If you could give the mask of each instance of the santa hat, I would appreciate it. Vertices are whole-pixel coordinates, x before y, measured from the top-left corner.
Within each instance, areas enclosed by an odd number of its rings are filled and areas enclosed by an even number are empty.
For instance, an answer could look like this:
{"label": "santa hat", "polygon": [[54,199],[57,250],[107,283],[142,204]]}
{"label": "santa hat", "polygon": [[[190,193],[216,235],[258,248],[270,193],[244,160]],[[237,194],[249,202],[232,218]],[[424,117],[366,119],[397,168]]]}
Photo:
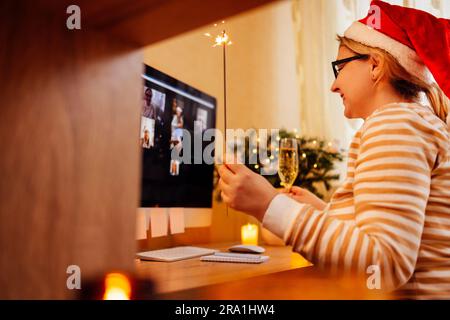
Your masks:
{"label": "santa hat", "polygon": [[385,50],[389,53],[411,74],[429,83],[436,81],[445,94],[450,98],[450,20],[438,18],[424,11],[393,5],[377,0],[373,0],[367,17],[355,22],[345,31],[344,36],[363,44]]}

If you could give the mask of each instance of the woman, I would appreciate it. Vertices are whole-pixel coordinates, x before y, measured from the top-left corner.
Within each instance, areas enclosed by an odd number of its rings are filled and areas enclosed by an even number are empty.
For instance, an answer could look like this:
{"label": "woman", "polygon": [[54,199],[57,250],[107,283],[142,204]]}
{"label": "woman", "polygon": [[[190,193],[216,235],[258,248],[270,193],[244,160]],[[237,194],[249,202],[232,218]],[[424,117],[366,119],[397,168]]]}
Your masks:
{"label": "woman", "polygon": [[141,145],[143,148],[150,149],[151,145],[152,147],[150,140],[150,131],[148,129],[144,129],[144,135],[142,139],[141,137]]}
{"label": "woman", "polygon": [[145,118],[155,119],[155,107],[152,102],[152,98],[153,94],[152,89],[148,88],[145,89],[144,98],[144,104],[142,112],[142,116],[147,117]]}
{"label": "woman", "polygon": [[171,124],[172,132],[172,136],[173,138],[177,138],[182,134],[182,130],[181,130],[184,126],[184,122],[182,113],[183,111],[180,107],[176,107],[176,110],[174,115],[173,116]]}
{"label": "woman", "polygon": [[[346,180],[327,204],[305,190],[296,187],[290,195],[278,193],[262,176],[253,173],[243,165],[229,164],[220,167],[222,197],[231,207],[248,213],[256,217],[270,230],[315,264],[338,272],[353,271],[365,274],[369,266],[377,266],[381,274],[381,290],[395,290],[403,297],[428,298],[450,298],[450,145],[447,121],[449,102],[443,91],[450,95],[449,73],[450,59],[450,21],[436,18],[421,11],[390,5],[380,1],[372,1],[371,15],[353,24],[339,40],[340,44],[337,60],[333,65],[336,78],[330,90],[342,96],[346,118],[364,118],[364,124],[354,137],[350,147]],[[441,45],[442,57],[433,52],[433,43],[424,38],[424,34]],[[410,30],[419,25],[427,28],[427,32]],[[430,69],[439,85],[432,82]],[[375,23],[379,28],[369,27]]]}

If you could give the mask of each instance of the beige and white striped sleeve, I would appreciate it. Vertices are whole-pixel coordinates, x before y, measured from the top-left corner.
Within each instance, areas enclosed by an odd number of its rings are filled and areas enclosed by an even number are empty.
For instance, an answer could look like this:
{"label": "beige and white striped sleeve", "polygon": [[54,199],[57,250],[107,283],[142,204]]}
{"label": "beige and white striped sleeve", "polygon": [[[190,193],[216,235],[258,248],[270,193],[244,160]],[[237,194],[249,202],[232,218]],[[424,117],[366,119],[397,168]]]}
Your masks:
{"label": "beige and white striped sleeve", "polygon": [[414,271],[424,224],[424,215],[430,188],[430,173],[436,157],[436,152],[431,135],[432,131],[417,114],[411,111],[394,109],[379,112],[367,119],[361,132],[361,142],[358,157],[355,163],[355,178],[353,186],[355,217],[350,220],[340,220],[328,206],[322,212],[309,205],[299,203],[285,195],[277,195],[270,204],[263,219],[263,225],[277,235],[283,238],[286,243],[313,263],[336,270],[363,272],[371,265],[376,265],[380,268],[383,287],[389,290],[397,288],[406,283]]}

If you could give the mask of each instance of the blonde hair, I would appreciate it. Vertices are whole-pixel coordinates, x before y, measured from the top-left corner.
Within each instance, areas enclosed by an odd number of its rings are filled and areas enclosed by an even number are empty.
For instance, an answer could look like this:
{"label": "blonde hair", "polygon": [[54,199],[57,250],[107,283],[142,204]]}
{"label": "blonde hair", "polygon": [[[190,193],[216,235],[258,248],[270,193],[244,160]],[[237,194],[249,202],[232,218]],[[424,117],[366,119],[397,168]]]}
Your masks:
{"label": "blonde hair", "polygon": [[382,49],[371,47],[345,37],[338,36],[338,41],[344,46],[358,54],[379,55],[383,60],[383,65],[382,74],[377,80],[378,83],[383,77],[387,78],[394,89],[405,99],[416,101],[420,99],[420,93],[424,92],[436,115],[446,123],[448,113],[450,108],[450,101],[436,83],[430,84],[412,75],[402,67],[394,57],[389,53]]}

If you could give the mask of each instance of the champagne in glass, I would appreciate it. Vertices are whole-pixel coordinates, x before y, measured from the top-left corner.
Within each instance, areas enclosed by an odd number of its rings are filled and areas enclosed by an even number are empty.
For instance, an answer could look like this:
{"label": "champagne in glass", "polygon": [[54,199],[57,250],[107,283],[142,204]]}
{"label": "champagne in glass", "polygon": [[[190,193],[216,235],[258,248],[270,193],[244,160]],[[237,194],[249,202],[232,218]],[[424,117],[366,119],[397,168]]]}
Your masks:
{"label": "champagne in glass", "polygon": [[293,138],[283,138],[280,142],[279,162],[278,173],[283,185],[287,190],[289,192],[298,174],[299,168],[299,162],[298,153],[297,140]]}

